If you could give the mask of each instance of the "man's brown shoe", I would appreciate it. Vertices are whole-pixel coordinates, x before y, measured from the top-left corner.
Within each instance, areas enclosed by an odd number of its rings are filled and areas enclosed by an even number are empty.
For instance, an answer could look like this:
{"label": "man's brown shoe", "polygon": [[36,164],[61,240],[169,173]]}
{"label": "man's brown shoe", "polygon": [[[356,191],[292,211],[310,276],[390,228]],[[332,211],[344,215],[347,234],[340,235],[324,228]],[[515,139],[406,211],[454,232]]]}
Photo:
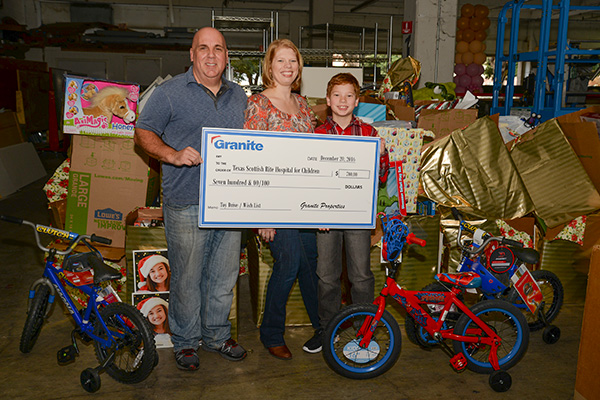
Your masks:
{"label": "man's brown shoe", "polygon": [[286,345],[282,345],[282,346],[269,347],[267,348],[270,354],[276,358],[284,360],[289,360],[293,357],[289,349]]}

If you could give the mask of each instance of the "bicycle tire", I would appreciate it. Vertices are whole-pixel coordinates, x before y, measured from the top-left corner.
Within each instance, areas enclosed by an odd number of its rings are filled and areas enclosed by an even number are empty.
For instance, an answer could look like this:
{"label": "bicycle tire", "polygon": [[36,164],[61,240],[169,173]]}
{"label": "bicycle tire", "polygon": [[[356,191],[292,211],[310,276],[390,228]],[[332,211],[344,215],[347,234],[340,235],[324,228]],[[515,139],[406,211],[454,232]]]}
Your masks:
{"label": "bicycle tire", "polygon": [[20,351],[23,353],[29,353],[35,345],[41,331],[49,305],[50,288],[45,284],[40,284],[35,289],[35,293],[30,305],[20,341]]}
{"label": "bicycle tire", "polygon": [[148,377],[154,368],[157,355],[152,329],[146,319],[135,307],[124,303],[113,303],[99,309],[99,317],[94,325],[96,335],[106,340],[109,334],[102,326],[100,319],[104,321],[113,339],[113,346],[109,348],[102,347],[98,341],[94,342],[95,351],[97,358],[102,365],[112,351],[115,350],[115,357],[105,368],[107,373],[114,379],[119,382],[128,384],[141,382]]}
{"label": "bicycle tire", "polygon": [[[526,352],[529,341],[529,328],[524,315],[518,308],[504,300],[493,299],[478,302],[469,309],[501,337],[502,343],[498,350],[498,361],[500,369],[508,370],[519,362]],[[467,368],[478,373],[490,373],[494,370],[489,360],[491,347],[480,343],[470,343],[454,341],[453,346],[456,353],[462,352],[467,360]],[[478,336],[475,334],[467,335],[467,330],[472,329],[480,330],[479,328],[468,315],[463,313],[459,318],[454,329],[455,334],[463,336]]]}
{"label": "bicycle tire", "polygon": [[[536,270],[531,272],[533,278],[539,285],[543,295],[543,299],[545,303],[544,310],[545,318],[548,324],[552,322],[558,314],[562,306],[564,297],[564,290],[561,282],[557,276],[553,272],[546,270]],[[527,320],[530,330],[535,331],[542,329],[546,326],[539,316],[532,314],[527,307],[523,311]],[[507,296],[507,300],[514,304],[522,305],[523,302],[519,294],[513,286]]]}
{"label": "bicycle tire", "polygon": [[366,317],[375,317],[377,310],[377,306],[370,304],[357,304],[346,307],[331,320],[324,334],[323,356],[328,366],[335,372],[342,376],[353,379],[368,379],[381,375],[390,369],[396,362],[399,356],[401,347],[401,333],[397,322],[388,311],[384,312],[375,330],[370,344],[367,349],[358,347],[361,338],[357,336],[357,332]]}

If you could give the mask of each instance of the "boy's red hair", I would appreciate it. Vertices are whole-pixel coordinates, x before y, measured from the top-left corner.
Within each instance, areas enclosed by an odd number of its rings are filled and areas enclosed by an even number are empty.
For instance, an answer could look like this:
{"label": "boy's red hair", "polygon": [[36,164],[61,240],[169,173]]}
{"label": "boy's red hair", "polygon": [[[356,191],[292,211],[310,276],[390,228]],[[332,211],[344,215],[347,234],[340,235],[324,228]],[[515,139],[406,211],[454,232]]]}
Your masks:
{"label": "boy's red hair", "polygon": [[332,77],[328,83],[326,95],[329,97],[334,87],[338,85],[351,84],[354,88],[356,97],[359,97],[360,91],[360,87],[358,81],[354,75],[347,73],[339,73]]}

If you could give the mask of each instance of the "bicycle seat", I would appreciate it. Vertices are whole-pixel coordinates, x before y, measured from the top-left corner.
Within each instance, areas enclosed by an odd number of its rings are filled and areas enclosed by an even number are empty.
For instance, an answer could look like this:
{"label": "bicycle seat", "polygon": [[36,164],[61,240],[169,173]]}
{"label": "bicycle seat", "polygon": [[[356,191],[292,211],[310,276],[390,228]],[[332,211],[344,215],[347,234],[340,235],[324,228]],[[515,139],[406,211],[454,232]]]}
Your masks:
{"label": "bicycle seat", "polygon": [[477,273],[470,271],[466,272],[458,273],[441,273],[436,275],[435,279],[440,282],[463,288],[477,288],[481,286],[482,282],[481,277]]}
{"label": "bicycle seat", "polygon": [[90,259],[94,272],[94,284],[98,285],[99,284],[105,281],[113,280],[123,278],[120,272],[105,263],[99,258],[97,256]]}
{"label": "bicycle seat", "polygon": [[64,261],[62,266],[65,270],[76,273],[87,271],[93,268],[90,262],[90,257],[97,257],[92,253],[88,252],[84,253],[73,254],[69,255]]}
{"label": "bicycle seat", "polygon": [[539,253],[535,249],[514,247],[510,246],[510,248],[517,258],[521,260],[526,263],[532,264],[536,264],[539,260]]}
{"label": "bicycle seat", "polygon": [[123,278],[122,277],[121,273],[103,262],[95,253],[91,252],[81,253],[70,255],[63,263],[63,269],[71,272],[78,273],[93,269],[94,273],[94,284],[98,284],[105,281]]}

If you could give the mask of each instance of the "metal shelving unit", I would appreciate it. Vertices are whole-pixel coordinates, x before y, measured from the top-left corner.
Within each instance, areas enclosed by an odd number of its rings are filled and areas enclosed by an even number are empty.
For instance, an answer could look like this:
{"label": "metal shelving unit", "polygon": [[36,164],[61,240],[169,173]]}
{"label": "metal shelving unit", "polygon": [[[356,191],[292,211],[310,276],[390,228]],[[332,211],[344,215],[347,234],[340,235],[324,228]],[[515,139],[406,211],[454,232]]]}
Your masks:
{"label": "metal shelving unit", "polygon": [[[529,121],[531,125],[580,109],[567,106],[566,98],[568,82],[568,74],[565,80],[565,66],[571,63],[600,63],[600,50],[584,50],[572,47],[567,35],[569,14],[573,12],[580,13],[586,11],[600,11],[600,6],[570,6],[570,0],[561,0],[558,5],[554,5],[552,0],[543,0],[541,5],[525,4],[525,0],[515,0],[506,4],[499,14],[496,47],[495,72],[493,88],[493,99],[491,113],[499,113],[503,115],[509,115],[513,106],[514,86],[514,79],[507,79],[507,84],[504,88],[502,69],[506,63],[507,77],[514,77],[517,63],[522,62],[537,62],[537,68],[533,104]],[[541,18],[538,50],[531,52],[517,52],[520,20],[520,13],[522,9],[541,10]],[[558,36],[556,40],[556,48],[549,49],[551,24],[554,11],[558,11]],[[504,54],[505,29],[508,21],[507,12],[512,10],[508,54]],[[499,100],[503,87],[504,89],[504,104],[500,107]],[[553,72],[548,68],[554,66]]]}
{"label": "metal shelving unit", "polygon": [[[222,32],[226,32],[250,34],[262,34],[262,42],[258,50],[229,50],[229,57],[252,57],[259,58],[263,57],[268,46],[272,41],[278,39],[278,17],[278,13],[272,11],[267,18],[216,15],[213,9],[211,15],[212,26]],[[231,80],[233,74],[230,59],[227,69],[227,79]],[[251,86],[250,90],[256,90],[257,88]],[[259,64],[259,76],[260,72],[261,64]]]}
{"label": "metal shelving unit", "polygon": [[[392,35],[393,18],[391,15],[389,29],[380,29],[377,22],[374,28],[359,27],[346,25],[326,24],[300,27],[298,49],[306,62],[325,62],[328,67],[333,61],[342,59],[346,62],[356,62],[362,65],[366,62],[373,62],[373,84],[376,85],[377,72],[376,67],[376,62],[387,62],[388,69],[391,63]],[[213,9],[211,13],[212,26],[218,29],[222,32],[262,34],[261,50],[243,50],[235,49],[236,46],[229,44],[229,57],[247,57],[262,58],[271,41],[278,39],[278,12],[271,12],[270,17],[265,18],[230,16],[218,16]],[[336,49],[330,48],[330,42],[335,32],[340,32],[359,35],[359,49]],[[326,38],[326,49],[306,48],[302,46],[304,31],[323,31]],[[378,53],[378,39],[380,33],[387,33],[387,53]],[[372,35],[374,42],[372,51],[365,49],[366,35]],[[232,78],[231,64],[227,70],[228,79]]]}
{"label": "metal shelving unit", "polygon": [[[387,62],[388,69],[391,64],[392,38],[393,16],[390,16],[390,22],[389,29],[380,29],[377,22],[373,28],[333,24],[329,23],[299,27],[299,42],[298,46],[303,58],[307,61],[321,61],[326,63],[326,66],[330,66],[332,62],[338,59],[342,59],[347,62],[357,62],[362,64],[366,61],[373,62],[373,83],[375,86],[377,76],[376,67],[376,63],[380,61]],[[334,49],[330,48],[335,32],[358,35],[358,49]],[[312,34],[321,31],[325,37],[325,49],[303,48],[303,35],[306,30]],[[387,40],[386,53],[378,54],[378,41],[380,32],[387,33]],[[373,50],[367,50],[365,45],[367,35],[373,35]]]}
{"label": "metal shelving unit", "polygon": [[[213,9],[211,15],[212,27],[216,28],[223,32],[251,33],[262,34],[262,51],[257,52],[263,54],[271,41],[278,39],[278,13],[272,11],[269,17],[265,18],[253,17],[229,16],[222,16],[216,15]],[[247,56],[247,53],[243,51],[239,52],[234,50],[229,52],[232,56]]]}

